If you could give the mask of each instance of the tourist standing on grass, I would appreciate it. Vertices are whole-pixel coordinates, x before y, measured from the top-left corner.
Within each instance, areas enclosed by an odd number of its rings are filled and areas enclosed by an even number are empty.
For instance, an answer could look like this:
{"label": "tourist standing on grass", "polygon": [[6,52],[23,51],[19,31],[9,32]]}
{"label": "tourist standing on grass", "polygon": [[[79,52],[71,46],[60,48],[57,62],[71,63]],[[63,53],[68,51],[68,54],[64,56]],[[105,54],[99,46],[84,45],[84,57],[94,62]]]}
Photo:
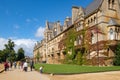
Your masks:
{"label": "tourist standing on grass", "polygon": [[26,73],[28,66],[28,65],[26,61],[25,61],[23,65],[23,69]]}
{"label": "tourist standing on grass", "polygon": [[30,62],[30,66],[31,72],[34,66],[34,63],[32,59]]}

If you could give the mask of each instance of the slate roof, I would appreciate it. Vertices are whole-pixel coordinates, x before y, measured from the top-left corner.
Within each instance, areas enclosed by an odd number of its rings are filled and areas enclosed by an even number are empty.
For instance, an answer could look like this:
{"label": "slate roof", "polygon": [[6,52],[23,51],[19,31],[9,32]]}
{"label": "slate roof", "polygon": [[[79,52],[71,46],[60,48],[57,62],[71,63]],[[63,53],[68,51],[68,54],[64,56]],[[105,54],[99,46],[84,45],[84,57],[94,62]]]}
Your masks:
{"label": "slate roof", "polygon": [[86,7],[85,12],[85,16],[88,16],[89,15],[100,7],[103,1],[104,0],[94,0],[90,5]]}
{"label": "slate roof", "polygon": [[55,23],[53,22],[48,22],[48,27],[51,31],[52,29],[53,28]]}

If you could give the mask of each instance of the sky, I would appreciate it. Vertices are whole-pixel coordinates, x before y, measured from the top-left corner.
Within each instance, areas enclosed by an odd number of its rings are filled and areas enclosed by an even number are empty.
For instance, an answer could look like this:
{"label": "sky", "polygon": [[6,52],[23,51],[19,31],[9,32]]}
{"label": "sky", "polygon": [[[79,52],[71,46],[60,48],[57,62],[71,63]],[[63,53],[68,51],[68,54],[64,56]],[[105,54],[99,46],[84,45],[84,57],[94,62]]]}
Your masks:
{"label": "sky", "polygon": [[6,44],[8,40],[8,39],[12,39],[13,42],[14,40],[15,45],[15,49],[16,51],[20,48],[22,47],[25,51],[25,55],[30,56],[34,55],[33,54],[33,48],[36,42],[41,40],[42,38],[43,40],[43,33],[45,28],[45,24],[46,20],[51,22],[55,22],[59,20],[61,23],[62,24],[67,16],[70,17],[71,17],[72,13],[72,6],[80,6],[84,7],[84,8],[90,4],[93,0],[0,0],[0,50],[4,49],[4,44]]}

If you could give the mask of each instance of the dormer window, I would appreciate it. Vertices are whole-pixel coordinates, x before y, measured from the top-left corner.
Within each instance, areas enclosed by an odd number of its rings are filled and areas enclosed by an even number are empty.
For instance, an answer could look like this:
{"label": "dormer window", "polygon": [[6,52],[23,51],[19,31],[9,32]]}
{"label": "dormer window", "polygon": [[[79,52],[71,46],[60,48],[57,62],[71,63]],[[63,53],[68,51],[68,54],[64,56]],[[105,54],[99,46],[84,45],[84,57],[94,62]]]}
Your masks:
{"label": "dormer window", "polygon": [[54,32],[54,36],[58,35],[57,34],[57,29],[55,28],[53,32]]}
{"label": "dormer window", "polygon": [[55,27],[54,31],[57,31]]}

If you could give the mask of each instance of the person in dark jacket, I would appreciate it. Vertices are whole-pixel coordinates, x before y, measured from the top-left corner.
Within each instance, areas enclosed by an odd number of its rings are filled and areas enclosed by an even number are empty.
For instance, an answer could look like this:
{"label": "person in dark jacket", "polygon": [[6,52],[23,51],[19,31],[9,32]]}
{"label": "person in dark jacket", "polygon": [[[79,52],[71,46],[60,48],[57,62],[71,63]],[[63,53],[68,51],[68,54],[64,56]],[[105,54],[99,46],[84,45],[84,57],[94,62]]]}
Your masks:
{"label": "person in dark jacket", "polygon": [[31,72],[34,67],[34,61],[32,59],[30,62],[30,66]]}

